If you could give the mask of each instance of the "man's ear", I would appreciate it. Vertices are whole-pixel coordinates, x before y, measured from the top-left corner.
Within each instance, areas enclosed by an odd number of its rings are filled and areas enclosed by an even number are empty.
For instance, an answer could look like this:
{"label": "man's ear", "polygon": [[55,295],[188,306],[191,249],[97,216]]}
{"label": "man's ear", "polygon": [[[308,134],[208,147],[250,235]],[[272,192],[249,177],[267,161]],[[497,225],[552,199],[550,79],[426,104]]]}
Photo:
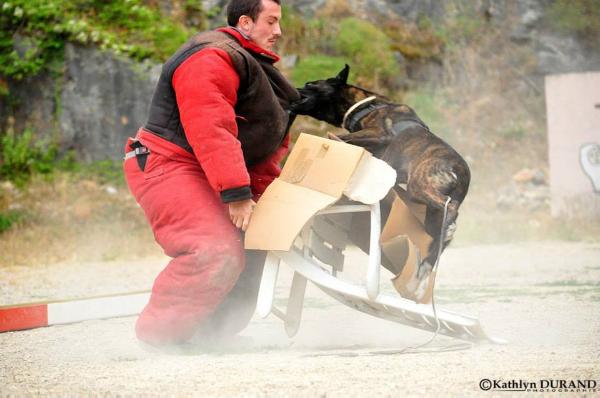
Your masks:
{"label": "man's ear", "polygon": [[345,84],[347,82],[349,74],[349,70],[350,68],[348,64],[345,64],[345,66],[339,73],[335,78]]}
{"label": "man's ear", "polygon": [[242,15],[239,19],[236,27],[243,31],[244,33],[248,34],[252,28],[254,22],[251,17],[250,17],[246,15]]}

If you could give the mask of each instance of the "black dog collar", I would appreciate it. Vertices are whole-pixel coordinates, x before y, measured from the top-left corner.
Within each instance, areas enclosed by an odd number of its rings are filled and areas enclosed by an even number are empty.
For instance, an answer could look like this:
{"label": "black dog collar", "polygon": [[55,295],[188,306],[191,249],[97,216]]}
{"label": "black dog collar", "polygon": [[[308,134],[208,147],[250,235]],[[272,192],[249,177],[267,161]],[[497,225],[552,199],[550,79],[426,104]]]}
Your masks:
{"label": "black dog collar", "polygon": [[372,96],[356,103],[348,110],[344,116],[341,127],[351,132],[355,131],[354,129],[361,120],[367,115],[373,111],[380,108],[387,106],[386,104],[375,104],[372,102],[376,100],[376,96]]}
{"label": "black dog collar", "polygon": [[391,133],[394,135],[398,135],[406,130],[411,127],[416,125],[423,128],[428,131],[432,132],[427,125],[418,118],[409,118],[398,121],[392,125],[392,129]]}

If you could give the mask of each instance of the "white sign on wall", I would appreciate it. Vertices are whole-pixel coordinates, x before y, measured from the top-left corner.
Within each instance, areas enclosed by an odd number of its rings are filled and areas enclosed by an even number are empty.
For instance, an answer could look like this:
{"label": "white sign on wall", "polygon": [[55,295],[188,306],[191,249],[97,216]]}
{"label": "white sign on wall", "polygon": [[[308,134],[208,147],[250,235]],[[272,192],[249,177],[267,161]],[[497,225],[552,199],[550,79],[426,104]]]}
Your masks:
{"label": "white sign on wall", "polygon": [[552,199],[552,216],[590,216],[600,219],[600,72],[590,72],[588,73],[575,73],[546,76],[545,82],[550,172],[550,184]]}
{"label": "white sign on wall", "polygon": [[580,156],[581,165],[585,174],[589,177],[593,188],[595,192],[600,194],[600,144],[596,143],[582,145]]}

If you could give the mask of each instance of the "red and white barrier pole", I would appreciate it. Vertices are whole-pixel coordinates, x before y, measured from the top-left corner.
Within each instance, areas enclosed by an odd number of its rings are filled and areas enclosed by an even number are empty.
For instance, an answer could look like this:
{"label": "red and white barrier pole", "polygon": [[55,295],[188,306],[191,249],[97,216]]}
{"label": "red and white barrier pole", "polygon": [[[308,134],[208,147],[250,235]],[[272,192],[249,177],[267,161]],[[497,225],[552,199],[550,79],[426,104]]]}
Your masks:
{"label": "red and white barrier pole", "polygon": [[0,306],[0,333],[4,332],[44,327],[54,325],[72,323],[94,319],[102,319],[133,315],[140,313],[149,299],[150,293],[147,291],[117,295],[101,296],[86,298],[51,302],[33,303],[8,306]]}

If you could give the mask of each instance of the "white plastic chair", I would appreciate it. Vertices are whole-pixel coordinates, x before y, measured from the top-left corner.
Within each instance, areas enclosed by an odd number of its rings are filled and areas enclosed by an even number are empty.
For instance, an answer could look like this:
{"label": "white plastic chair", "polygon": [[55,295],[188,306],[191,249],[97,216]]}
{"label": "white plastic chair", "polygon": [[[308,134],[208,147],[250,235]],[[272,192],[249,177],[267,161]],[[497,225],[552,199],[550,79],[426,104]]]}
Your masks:
{"label": "white plastic chair", "polygon": [[[369,205],[356,202],[357,204],[342,205],[335,204],[319,212],[306,224],[290,252],[270,251],[267,257],[260,287],[257,305],[257,314],[263,318],[272,313],[283,321],[288,337],[293,337],[299,329],[307,280],[309,280],[320,289],[343,304],[374,316],[424,330],[435,332],[438,326],[431,304],[419,304],[396,295],[383,294],[379,292],[381,253],[379,242],[381,227],[379,202]],[[354,212],[370,212],[370,251],[364,283],[354,283],[342,280],[336,277],[337,272],[343,268],[343,251],[346,245],[344,233],[322,216]],[[437,316],[440,326],[438,333],[444,335],[468,341],[500,341],[485,334],[477,318],[437,309]],[[286,264],[293,269],[294,273],[285,311],[275,307],[274,302],[278,273],[281,263]]]}

